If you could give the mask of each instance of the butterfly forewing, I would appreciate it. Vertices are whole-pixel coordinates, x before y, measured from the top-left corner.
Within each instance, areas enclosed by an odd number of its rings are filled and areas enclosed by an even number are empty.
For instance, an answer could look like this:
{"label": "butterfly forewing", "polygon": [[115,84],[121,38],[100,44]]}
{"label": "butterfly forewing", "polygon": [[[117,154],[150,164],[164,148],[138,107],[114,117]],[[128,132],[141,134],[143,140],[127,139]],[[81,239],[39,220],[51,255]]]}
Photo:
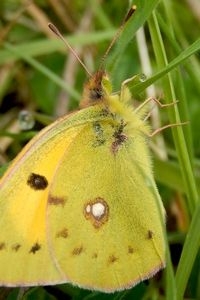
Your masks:
{"label": "butterfly forewing", "polygon": [[[10,168],[3,177],[0,184],[0,211],[1,215],[0,222],[0,226],[1,230],[0,235],[0,284],[9,286],[22,285],[54,284],[63,280],[56,267],[49,250],[48,242],[48,234],[46,228],[47,221],[46,216],[47,204],[49,192],[49,188],[60,161],[63,157],[66,150],[78,134],[85,122],[86,117],[88,121],[88,113],[92,119],[97,116],[95,111],[89,114],[91,108],[87,108],[87,113],[83,110],[73,115],[62,118],[46,128],[27,145],[14,161]],[[61,125],[60,130],[58,124]]]}

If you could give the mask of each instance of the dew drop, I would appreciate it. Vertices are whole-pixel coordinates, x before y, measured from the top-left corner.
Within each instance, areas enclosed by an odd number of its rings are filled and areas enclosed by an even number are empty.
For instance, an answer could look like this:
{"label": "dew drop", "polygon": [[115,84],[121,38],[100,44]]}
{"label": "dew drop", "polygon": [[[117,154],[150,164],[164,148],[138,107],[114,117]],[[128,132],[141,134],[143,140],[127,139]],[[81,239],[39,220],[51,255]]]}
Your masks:
{"label": "dew drop", "polygon": [[21,110],[19,113],[18,117],[19,123],[21,130],[28,130],[32,129],[35,123],[35,121],[33,117],[32,113],[26,110]]}
{"label": "dew drop", "polygon": [[139,75],[139,78],[140,82],[145,82],[147,78],[147,76],[143,73]]}

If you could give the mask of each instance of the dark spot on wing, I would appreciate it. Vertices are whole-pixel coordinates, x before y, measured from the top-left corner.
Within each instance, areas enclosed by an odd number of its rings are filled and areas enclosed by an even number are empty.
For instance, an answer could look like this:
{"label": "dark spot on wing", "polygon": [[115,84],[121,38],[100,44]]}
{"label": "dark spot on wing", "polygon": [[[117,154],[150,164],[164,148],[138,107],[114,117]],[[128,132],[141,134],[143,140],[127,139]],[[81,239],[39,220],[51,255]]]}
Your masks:
{"label": "dark spot on wing", "polygon": [[62,237],[60,238],[64,238],[64,239],[68,237],[68,229],[66,228],[64,228],[62,229],[56,233],[56,237],[58,238]]}
{"label": "dark spot on wing", "polygon": [[147,234],[147,238],[150,239],[154,238],[153,237],[153,233],[154,235],[153,231],[149,230],[148,230]]}
{"label": "dark spot on wing", "polygon": [[17,244],[12,245],[11,249],[16,252],[21,248],[21,245],[19,243],[15,243]]}
{"label": "dark spot on wing", "polygon": [[5,249],[6,247],[6,246],[4,242],[1,242],[0,245],[0,251]]}
{"label": "dark spot on wing", "polygon": [[29,252],[29,253],[33,253],[34,254],[41,249],[41,245],[40,244],[36,242],[31,248]]}
{"label": "dark spot on wing", "polygon": [[134,248],[133,247],[129,245],[128,248],[128,253],[130,254],[134,253]]}
{"label": "dark spot on wing", "polygon": [[72,254],[73,255],[80,255],[83,251],[83,246],[79,246],[81,247],[77,247],[73,249]]}
{"label": "dark spot on wing", "polygon": [[104,136],[104,131],[100,123],[99,122],[95,122],[91,125],[93,126],[93,130],[95,134],[95,140],[94,140],[92,145],[94,146],[92,147],[97,147],[102,145],[104,144],[106,140]]}
{"label": "dark spot on wing", "polygon": [[94,254],[93,252],[92,258],[96,259],[98,256],[99,255],[95,252]]}
{"label": "dark spot on wing", "polygon": [[118,258],[114,255],[113,254],[109,256],[108,261],[109,264],[112,264],[118,260]]}
{"label": "dark spot on wing", "polygon": [[115,156],[115,153],[116,155],[118,151],[123,143],[128,139],[127,134],[126,136],[123,132],[124,128],[126,125],[127,124],[124,124],[123,120],[121,120],[121,124],[116,128],[113,134],[114,140],[111,145],[111,150]]}
{"label": "dark spot on wing", "polygon": [[48,203],[51,205],[56,205],[54,206],[60,205],[64,206],[67,200],[67,199],[63,197],[64,198],[60,197],[49,195],[48,199]]}
{"label": "dark spot on wing", "polygon": [[45,176],[39,175],[40,174],[31,173],[28,178],[27,181],[27,183],[32,189],[37,190],[43,190],[47,188],[48,184],[48,182]]}

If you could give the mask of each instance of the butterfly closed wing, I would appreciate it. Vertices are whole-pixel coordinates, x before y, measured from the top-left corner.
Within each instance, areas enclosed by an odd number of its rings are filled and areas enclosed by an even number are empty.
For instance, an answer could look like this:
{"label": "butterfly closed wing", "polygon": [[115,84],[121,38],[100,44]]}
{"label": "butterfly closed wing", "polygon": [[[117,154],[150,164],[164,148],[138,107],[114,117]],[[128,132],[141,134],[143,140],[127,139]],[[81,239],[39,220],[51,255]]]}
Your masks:
{"label": "butterfly closed wing", "polygon": [[124,86],[119,94],[112,94],[110,82],[104,72],[99,71],[90,80],[85,89],[83,102],[89,102],[90,105],[75,113],[60,119],[46,128],[30,142],[16,159],[4,176],[0,184],[0,211],[1,215],[0,224],[0,284],[8,286],[19,286],[48,285],[67,282],[86,288],[108,292],[129,288],[139,282],[152,276],[165,265],[164,220],[164,210],[153,177],[150,157],[146,140],[150,130],[143,120],[144,114],[140,109],[133,110],[128,104],[130,96],[129,90]]}

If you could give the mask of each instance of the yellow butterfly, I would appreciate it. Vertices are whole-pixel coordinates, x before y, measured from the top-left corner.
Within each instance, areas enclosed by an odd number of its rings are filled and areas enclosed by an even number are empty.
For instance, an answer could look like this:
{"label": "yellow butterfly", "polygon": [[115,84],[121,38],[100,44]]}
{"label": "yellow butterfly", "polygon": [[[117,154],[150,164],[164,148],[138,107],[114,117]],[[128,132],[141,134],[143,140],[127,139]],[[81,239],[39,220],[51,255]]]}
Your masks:
{"label": "yellow butterfly", "polygon": [[30,142],[26,146],[13,163],[0,182],[0,210],[1,214],[0,223],[0,284],[7,286],[19,286],[50,285],[67,282],[89,289],[110,292],[130,288],[139,282],[152,276],[165,265],[165,251],[163,229],[164,210],[154,181],[148,147],[146,140],[150,130],[143,120],[144,116],[143,104],[135,110],[128,104],[131,96],[126,84],[122,84],[121,92],[117,94],[112,94],[110,80],[103,71],[98,71],[89,81],[84,90],[83,102],[88,101],[90,105],[79,111],[61,118],[43,130]]}
{"label": "yellow butterfly", "polygon": [[84,89],[82,103],[83,109],[61,118],[43,130],[27,144],[0,181],[0,285],[11,286],[51,285],[68,282],[87,289],[111,292],[127,289],[152,276],[165,266],[164,209],[154,181],[147,140],[151,130],[145,119],[145,102],[134,110],[130,104],[131,94],[127,86],[127,81],[134,81],[133,77],[124,82],[119,93],[113,93],[110,81],[106,73],[100,70],[89,79]]}

